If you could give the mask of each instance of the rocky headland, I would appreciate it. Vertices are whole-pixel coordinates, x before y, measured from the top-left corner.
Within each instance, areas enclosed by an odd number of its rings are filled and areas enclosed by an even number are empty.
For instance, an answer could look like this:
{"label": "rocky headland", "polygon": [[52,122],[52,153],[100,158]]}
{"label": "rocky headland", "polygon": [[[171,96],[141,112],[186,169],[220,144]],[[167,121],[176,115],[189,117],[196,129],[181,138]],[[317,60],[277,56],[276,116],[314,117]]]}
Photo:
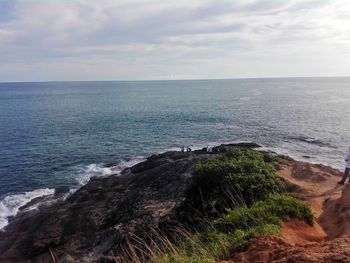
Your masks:
{"label": "rocky headland", "polygon": [[[116,262],[126,253],[131,243],[141,239],[143,243],[151,240],[155,230],[165,232],[186,222],[184,215],[191,217],[188,208],[188,192],[192,181],[193,165],[201,161],[224,156],[228,150],[232,148],[245,150],[258,148],[259,144],[243,143],[241,144],[221,145],[208,152],[204,149],[190,152],[171,152],[150,156],[145,161],[123,171],[120,176],[113,176],[93,178],[84,186],[68,197],[52,204],[43,204],[35,210],[21,213],[6,227],[6,231],[0,233],[0,262]],[[335,184],[341,173],[330,167],[295,161],[286,157],[280,157],[279,162],[274,159],[267,160],[276,170],[278,175],[284,183],[286,190],[309,205],[315,214],[315,223],[312,227],[301,220],[291,220],[283,224],[281,236],[273,237],[259,238],[231,253],[229,262],[350,262],[350,254],[341,251],[350,251],[347,237],[350,232],[349,215],[350,207],[346,201],[350,199],[350,187],[341,188]],[[331,246],[338,246],[336,252],[331,251]],[[288,259],[292,254],[294,261]],[[328,261],[318,261],[322,258]],[[60,190],[65,193],[65,189]]]}

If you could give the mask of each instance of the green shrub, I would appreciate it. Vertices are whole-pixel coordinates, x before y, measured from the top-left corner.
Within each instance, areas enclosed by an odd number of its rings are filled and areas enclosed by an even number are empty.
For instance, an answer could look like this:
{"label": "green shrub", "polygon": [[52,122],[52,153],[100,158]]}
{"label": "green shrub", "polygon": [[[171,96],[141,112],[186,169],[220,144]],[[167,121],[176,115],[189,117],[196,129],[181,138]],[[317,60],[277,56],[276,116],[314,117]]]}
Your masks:
{"label": "green shrub", "polygon": [[227,257],[232,250],[247,243],[253,238],[262,236],[275,235],[279,234],[282,222],[293,218],[297,218],[303,220],[312,225],[314,218],[311,209],[301,201],[291,196],[275,194],[269,196],[266,200],[256,202],[250,207],[243,207],[236,209],[230,209],[227,214],[214,221],[209,229],[197,234],[198,239],[211,251],[216,255],[216,259],[221,259]]}
{"label": "green shrub", "polygon": [[283,159],[280,157],[274,154],[267,152],[262,152],[264,161],[268,163],[276,162],[279,163],[283,162]]}
{"label": "green shrub", "polygon": [[246,230],[259,225],[267,224],[280,225],[282,222],[292,218],[297,218],[303,220],[312,225],[314,218],[311,209],[301,201],[291,196],[285,195],[271,195],[265,200],[256,202],[252,207],[244,207],[237,209],[230,209],[227,214],[214,221],[214,226],[217,231],[228,233],[234,229]]}
{"label": "green shrub", "polygon": [[281,226],[282,222],[293,218],[297,218],[305,221],[311,225],[313,222],[313,215],[310,209],[301,201],[291,196],[275,194],[269,196],[265,200],[256,202],[250,207],[243,207],[235,209],[229,209],[226,214],[215,220],[207,226],[207,230],[196,233],[190,236],[187,235],[182,243],[161,254],[154,258],[151,262],[156,263],[160,262],[171,263],[178,263],[182,262],[197,263],[215,262],[229,257],[235,249],[245,245],[254,238],[280,234]]}
{"label": "green shrub", "polygon": [[208,263],[227,258],[237,247],[247,244],[251,239],[262,236],[279,234],[282,222],[294,218],[301,219],[312,225],[314,221],[312,211],[301,201],[289,195],[281,194],[283,187],[283,182],[276,174],[274,168],[267,163],[279,162],[278,158],[267,153],[234,148],[227,151],[224,156],[207,159],[194,165],[192,181],[186,191],[186,198],[178,210],[178,218],[181,222],[190,223],[194,225],[204,219],[205,227],[198,227],[195,234],[186,233],[179,244],[173,244],[169,241],[165,242],[164,250],[160,250],[152,256],[151,263]]}
{"label": "green shrub", "polygon": [[281,191],[282,186],[280,178],[276,176],[275,171],[271,165],[265,163],[264,159],[265,153],[249,150],[241,150],[233,148],[222,157],[211,158],[200,162],[193,166],[193,172],[192,181],[186,191],[186,198],[179,210],[180,214],[188,212],[193,216],[193,210],[210,218],[215,218],[221,215],[227,208],[231,208],[243,205],[250,205],[257,200],[263,200],[271,193],[277,193]]}
{"label": "green shrub", "polygon": [[218,231],[205,232],[199,233],[199,240],[204,243],[209,250],[215,252],[216,259],[222,259],[228,257],[235,248],[240,247],[248,243],[251,239],[263,236],[277,235],[280,234],[280,228],[278,225],[270,224],[263,224],[244,230],[237,229],[235,230],[231,229],[231,232],[226,233],[222,233]]}
{"label": "green shrub", "polygon": [[266,213],[274,214],[284,221],[294,218],[300,219],[306,221],[310,225],[314,225],[314,216],[311,209],[304,202],[293,197],[288,195],[272,195],[264,202],[258,202],[253,205],[256,206],[264,206]]}

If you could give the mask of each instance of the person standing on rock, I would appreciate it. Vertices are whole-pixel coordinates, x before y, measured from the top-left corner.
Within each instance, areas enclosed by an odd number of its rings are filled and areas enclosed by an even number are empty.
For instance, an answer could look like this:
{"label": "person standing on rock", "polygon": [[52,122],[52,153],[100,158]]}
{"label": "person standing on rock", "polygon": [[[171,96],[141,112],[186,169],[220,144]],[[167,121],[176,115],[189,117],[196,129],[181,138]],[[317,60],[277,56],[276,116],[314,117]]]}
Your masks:
{"label": "person standing on rock", "polygon": [[[350,148],[349,146],[349,151],[346,155],[345,159],[346,165],[344,173],[342,180],[338,182],[338,184],[342,184],[343,185],[348,177],[350,172]],[[350,179],[349,182],[350,184]]]}

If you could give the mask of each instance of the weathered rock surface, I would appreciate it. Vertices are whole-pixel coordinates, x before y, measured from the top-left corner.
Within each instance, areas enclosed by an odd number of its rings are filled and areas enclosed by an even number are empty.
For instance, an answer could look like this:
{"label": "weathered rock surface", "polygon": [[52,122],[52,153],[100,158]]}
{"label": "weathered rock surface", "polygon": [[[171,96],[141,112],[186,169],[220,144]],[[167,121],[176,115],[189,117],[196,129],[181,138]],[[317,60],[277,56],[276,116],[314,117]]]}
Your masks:
{"label": "weathered rock surface", "polygon": [[[112,255],[116,256],[120,253],[130,237],[135,236],[142,238],[147,237],[154,228],[159,228],[171,223],[170,219],[176,208],[183,200],[187,182],[191,175],[191,168],[194,163],[211,155],[204,151],[195,151],[190,153],[170,152],[149,157],[146,161],[124,170],[120,176],[113,176],[102,178],[92,178],[90,182],[66,199],[49,206],[39,207],[39,211],[31,211],[20,215],[13,220],[4,232],[0,232],[0,262],[25,262],[29,260],[33,262],[52,262],[52,256],[50,250],[57,259],[63,258],[67,261],[67,254],[77,262],[108,262],[113,260]],[[236,147],[254,148],[259,145],[246,143]],[[222,152],[226,149],[222,145],[218,152]],[[67,192],[62,187],[58,192]]]}

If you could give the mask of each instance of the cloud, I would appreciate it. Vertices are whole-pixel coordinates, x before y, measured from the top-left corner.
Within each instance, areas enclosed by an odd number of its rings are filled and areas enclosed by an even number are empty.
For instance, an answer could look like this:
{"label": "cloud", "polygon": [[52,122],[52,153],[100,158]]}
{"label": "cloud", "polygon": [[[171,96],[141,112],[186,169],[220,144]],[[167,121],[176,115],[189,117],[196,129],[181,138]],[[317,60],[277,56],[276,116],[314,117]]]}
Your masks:
{"label": "cloud", "polygon": [[267,0],[232,1],[186,0],[171,1],[149,0],[121,0],[117,1],[107,0],[92,1],[86,0],[0,0],[0,81],[33,80],[146,79],[173,75],[186,78],[257,77],[281,76],[342,75],[350,75],[350,2],[343,0],[283,0],[279,1]]}

